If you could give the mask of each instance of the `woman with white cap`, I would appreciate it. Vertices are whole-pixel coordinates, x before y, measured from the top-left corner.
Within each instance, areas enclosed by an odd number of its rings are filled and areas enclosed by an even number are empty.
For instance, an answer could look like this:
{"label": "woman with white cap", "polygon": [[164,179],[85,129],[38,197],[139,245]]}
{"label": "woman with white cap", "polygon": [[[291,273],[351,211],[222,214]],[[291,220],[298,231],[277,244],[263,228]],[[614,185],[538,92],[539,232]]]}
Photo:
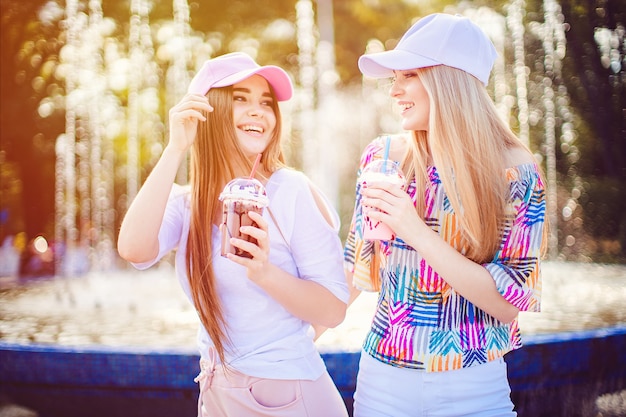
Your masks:
{"label": "woman with white cap", "polygon": [[[344,250],[347,278],[354,286],[352,298],[358,296],[358,290],[380,291],[375,314],[363,345],[356,387],[354,417],[391,416],[515,416],[503,355],[522,346],[517,318],[520,311],[540,311],[540,261],[546,242],[544,182],[531,152],[503,122],[485,88],[497,53],[488,37],[466,17],[434,13],[419,20],[407,31],[393,50],[363,55],[359,60],[359,68],[365,76],[392,79],[390,94],[399,106],[404,134],[392,135],[387,149],[387,137],[377,138],[363,150],[359,171],[386,155],[399,163],[406,177],[405,186],[369,182],[366,188],[357,185],[355,211]],[[386,241],[363,239],[363,214],[390,227],[396,237]]]}
{"label": "woman with white cap", "polygon": [[[183,290],[198,312],[200,323],[197,341],[201,357],[200,390],[197,416],[341,416],[347,416],[346,408],[312,340],[311,323],[334,327],[343,320],[349,295],[342,266],[342,248],[338,233],[338,216],[302,173],[286,167],[281,149],[281,120],[278,102],[291,99],[292,83],[284,70],[275,66],[260,66],[244,53],[231,53],[207,61],[189,84],[188,94],[169,111],[169,141],[156,165],[126,213],[119,235],[118,250],[122,257],[141,269],[149,268],[168,253],[175,250],[176,273]],[[231,245],[250,254],[251,258],[230,254],[220,257],[222,208],[219,196],[225,185],[234,178],[250,176],[251,171],[264,186],[270,203],[262,215],[252,212],[248,215],[256,225],[240,227],[240,232],[257,240],[230,239]],[[190,150],[190,187],[182,187],[174,183],[177,171]],[[259,154],[260,162],[253,170]]]}

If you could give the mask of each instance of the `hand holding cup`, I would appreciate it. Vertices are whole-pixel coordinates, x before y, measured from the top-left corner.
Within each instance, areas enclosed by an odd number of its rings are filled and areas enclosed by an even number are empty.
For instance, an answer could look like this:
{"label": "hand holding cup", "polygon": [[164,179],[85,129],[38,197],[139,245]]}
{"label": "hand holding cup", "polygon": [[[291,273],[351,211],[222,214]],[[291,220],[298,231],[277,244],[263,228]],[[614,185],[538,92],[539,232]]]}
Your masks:
{"label": "hand holding cup", "polygon": [[247,234],[241,233],[241,226],[248,226],[258,227],[257,223],[249,217],[249,212],[255,212],[262,216],[265,207],[268,205],[269,201],[263,186],[259,181],[253,178],[236,178],[228,183],[221,194],[220,199],[223,203],[223,214],[220,229],[222,236],[221,255],[225,256],[229,253],[239,256],[248,258],[252,258],[251,254],[231,244],[229,240],[233,237],[255,244],[259,243],[255,238]]}
{"label": "hand holding cup", "polygon": [[[381,159],[370,162],[362,171],[359,180],[362,189],[373,183],[386,183],[404,186],[405,178],[397,162],[390,159]],[[395,237],[393,232],[385,223],[373,219],[364,212],[362,217],[363,219],[363,238],[367,240],[393,240]]]}

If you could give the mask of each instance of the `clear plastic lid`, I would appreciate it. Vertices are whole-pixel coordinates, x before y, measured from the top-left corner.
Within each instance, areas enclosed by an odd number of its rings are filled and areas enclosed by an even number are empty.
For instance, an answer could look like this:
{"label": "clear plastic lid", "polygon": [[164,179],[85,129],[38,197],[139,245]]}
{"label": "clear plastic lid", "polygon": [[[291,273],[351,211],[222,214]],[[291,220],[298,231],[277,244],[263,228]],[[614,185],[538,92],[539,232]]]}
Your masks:
{"label": "clear plastic lid", "polygon": [[362,182],[385,181],[404,185],[405,177],[398,163],[390,159],[384,160],[381,159],[372,161],[367,165],[364,168],[361,173],[360,180]]}
{"label": "clear plastic lid", "polygon": [[218,198],[222,201],[226,199],[237,199],[253,201],[261,204],[267,206],[269,202],[265,189],[261,182],[253,178],[235,178],[228,183]]}

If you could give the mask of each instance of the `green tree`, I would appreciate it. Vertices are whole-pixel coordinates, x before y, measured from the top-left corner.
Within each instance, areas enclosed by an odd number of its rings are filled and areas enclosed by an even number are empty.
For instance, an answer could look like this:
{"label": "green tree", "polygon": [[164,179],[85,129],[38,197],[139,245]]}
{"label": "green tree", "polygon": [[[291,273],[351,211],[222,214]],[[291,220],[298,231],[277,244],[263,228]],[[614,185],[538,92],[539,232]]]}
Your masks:
{"label": "green tree", "polygon": [[600,2],[588,0],[562,0],[561,5],[567,27],[567,41],[568,53],[564,61],[566,81],[572,104],[584,122],[580,127],[579,138],[582,158],[576,163],[586,185],[586,191],[582,199],[585,229],[599,245],[595,259],[603,261],[618,259],[626,263],[626,201],[623,196],[626,184],[626,2],[618,0],[607,0]]}

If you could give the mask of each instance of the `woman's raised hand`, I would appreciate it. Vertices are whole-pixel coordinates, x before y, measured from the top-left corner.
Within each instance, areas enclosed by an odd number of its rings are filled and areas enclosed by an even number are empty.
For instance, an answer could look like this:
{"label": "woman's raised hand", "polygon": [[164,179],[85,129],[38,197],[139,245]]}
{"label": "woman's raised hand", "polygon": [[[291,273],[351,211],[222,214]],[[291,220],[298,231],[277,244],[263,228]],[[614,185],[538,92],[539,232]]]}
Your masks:
{"label": "woman's raised hand", "polygon": [[187,151],[194,141],[196,136],[198,121],[206,121],[206,118],[202,112],[212,112],[214,108],[210,105],[206,96],[195,94],[187,94],[174,106],[169,110],[169,129],[170,133],[169,140],[169,145],[174,147],[182,152]]}

